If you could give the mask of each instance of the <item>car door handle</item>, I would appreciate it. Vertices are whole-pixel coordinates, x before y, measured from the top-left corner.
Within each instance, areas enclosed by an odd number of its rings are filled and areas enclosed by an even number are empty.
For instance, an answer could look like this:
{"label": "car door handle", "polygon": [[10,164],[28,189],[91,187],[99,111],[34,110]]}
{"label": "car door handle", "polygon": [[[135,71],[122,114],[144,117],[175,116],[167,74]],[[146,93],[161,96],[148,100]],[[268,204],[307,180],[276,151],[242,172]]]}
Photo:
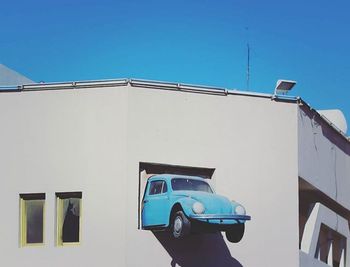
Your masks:
{"label": "car door handle", "polygon": [[148,201],[149,200],[144,200],[143,203],[147,203]]}

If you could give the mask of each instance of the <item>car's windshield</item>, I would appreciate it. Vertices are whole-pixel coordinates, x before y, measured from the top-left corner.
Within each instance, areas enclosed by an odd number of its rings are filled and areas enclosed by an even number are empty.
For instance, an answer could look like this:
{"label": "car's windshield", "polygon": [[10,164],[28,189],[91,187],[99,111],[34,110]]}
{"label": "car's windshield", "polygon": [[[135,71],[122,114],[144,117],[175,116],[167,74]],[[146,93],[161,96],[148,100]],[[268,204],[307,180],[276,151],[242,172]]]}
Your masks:
{"label": "car's windshield", "polygon": [[171,185],[173,190],[176,191],[181,190],[200,191],[211,193],[213,193],[213,192],[208,183],[205,182],[200,180],[191,179],[183,178],[173,178],[171,181]]}

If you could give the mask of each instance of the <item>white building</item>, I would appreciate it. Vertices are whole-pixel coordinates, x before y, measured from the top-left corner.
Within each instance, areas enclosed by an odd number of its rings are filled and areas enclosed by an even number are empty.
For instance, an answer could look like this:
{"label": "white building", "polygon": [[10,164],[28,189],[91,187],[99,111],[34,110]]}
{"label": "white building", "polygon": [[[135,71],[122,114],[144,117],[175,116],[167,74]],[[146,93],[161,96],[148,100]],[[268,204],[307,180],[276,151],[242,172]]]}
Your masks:
{"label": "white building", "polygon": [[[349,222],[350,216],[350,140],[344,133],[299,98],[275,98],[269,95],[183,85],[133,80],[106,80],[94,82],[78,82],[23,85],[17,91],[0,93],[0,154],[2,186],[0,190],[0,207],[2,211],[0,233],[1,262],[7,266],[131,266],[234,267],[238,266],[253,267],[338,266],[350,266]],[[142,194],[142,178],[145,173],[169,173],[197,174],[210,179],[216,192],[243,203],[252,219],[246,223],[246,232],[242,241],[236,244],[229,243],[221,233],[193,235],[183,240],[174,240],[166,233],[154,233],[140,229],[139,213]],[[70,241],[62,239],[62,211],[68,207],[67,198],[72,198],[71,204],[80,216],[79,235]],[[33,227],[26,217],[26,208],[43,215],[43,220]],[[28,233],[36,227],[44,231],[37,241]]]}

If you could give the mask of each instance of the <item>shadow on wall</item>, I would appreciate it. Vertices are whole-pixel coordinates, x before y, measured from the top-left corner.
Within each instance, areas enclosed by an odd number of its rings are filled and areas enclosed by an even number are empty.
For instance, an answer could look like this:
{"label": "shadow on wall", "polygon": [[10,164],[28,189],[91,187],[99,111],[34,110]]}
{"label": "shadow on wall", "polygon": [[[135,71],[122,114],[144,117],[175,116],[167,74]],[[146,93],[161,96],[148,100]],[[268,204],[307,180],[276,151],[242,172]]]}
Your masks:
{"label": "shadow on wall", "polygon": [[183,239],[178,240],[173,238],[170,232],[165,232],[154,232],[155,236],[172,258],[170,265],[172,267],[178,266],[185,267],[212,267],[216,266],[225,267],[242,267],[242,264],[231,256],[230,252],[220,232],[214,233],[191,235]]}

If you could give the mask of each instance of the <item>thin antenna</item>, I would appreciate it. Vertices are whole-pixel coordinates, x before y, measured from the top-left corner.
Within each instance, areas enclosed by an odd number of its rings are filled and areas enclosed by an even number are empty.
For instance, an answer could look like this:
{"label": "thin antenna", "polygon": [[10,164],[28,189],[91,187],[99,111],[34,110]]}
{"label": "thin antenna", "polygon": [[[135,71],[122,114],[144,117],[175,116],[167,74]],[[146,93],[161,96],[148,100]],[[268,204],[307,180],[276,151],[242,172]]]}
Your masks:
{"label": "thin antenna", "polygon": [[250,46],[248,41],[247,46],[247,71],[246,84],[247,82],[246,86],[247,91],[249,91],[250,87]]}
{"label": "thin antenna", "polygon": [[246,32],[247,48],[247,64],[246,81],[246,90],[249,91],[250,91],[250,52],[251,48],[250,50],[249,35],[249,27],[245,27]]}

